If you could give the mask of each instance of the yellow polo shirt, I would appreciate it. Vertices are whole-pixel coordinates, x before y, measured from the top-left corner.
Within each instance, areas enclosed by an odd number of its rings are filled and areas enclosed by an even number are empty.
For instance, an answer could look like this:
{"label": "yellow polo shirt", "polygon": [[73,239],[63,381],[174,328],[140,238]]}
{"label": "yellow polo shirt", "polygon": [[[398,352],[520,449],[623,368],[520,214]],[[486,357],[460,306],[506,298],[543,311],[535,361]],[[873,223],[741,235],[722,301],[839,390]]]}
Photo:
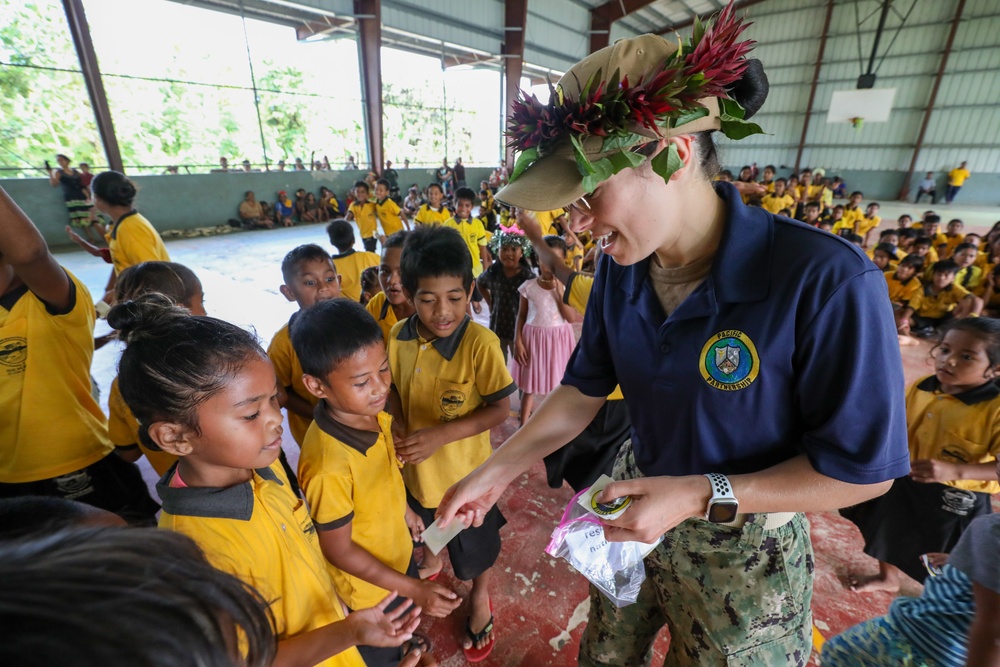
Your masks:
{"label": "yellow polo shirt", "polygon": [[[465,416],[483,404],[496,402],[514,393],[517,389],[508,370],[496,334],[466,317],[452,335],[429,342],[421,338],[417,331],[417,316],[413,315],[392,328],[388,344],[388,353],[394,384],[400,396],[406,424],[410,433]],[[444,445],[421,464],[404,466],[403,477],[407,488],[424,508],[431,509],[438,506],[446,490],[485,461],[491,455],[490,435],[487,431]]]}
{"label": "yellow polo shirt", "polygon": [[477,218],[471,218],[464,220],[459,220],[452,217],[442,223],[442,226],[456,230],[461,235],[469,250],[472,260],[472,271],[474,277],[478,277],[483,271],[482,258],[480,252],[480,247],[485,247],[488,241],[485,228],[481,220]]}
{"label": "yellow polo shirt", "polygon": [[761,207],[771,213],[777,215],[783,209],[790,209],[794,214],[794,198],[787,194],[780,196],[781,197],[771,194],[766,194],[761,201]]}
{"label": "yellow polo shirt", "polygon": [[388,236],[403,230],[404,226],[400,215],[401,209],[395,201],[388,197],[384,200],[380,201],[376,200],[375,204],[377,217],[381,223],[384,234]]}
{"label": "yellow polo shirt", "polygon": [[162,451],[149,449],[140,439],[138,434],[139,424],[120,393],[117,375],[112,383],[108,398],[109,411],[108,430],[111,441],[117,447],[129,447],[138,446],[158,475],[162,477],[177,459],[177,456]]}
{"label": "yellow polo shirt", "polygon": [[563,208],[559,208],[553,210],[536,212],[535,214],[544,235],[560,234],[554,225],[554,221],[567,211]]}
{"label": "yellow polo shirt", "polygon": [[331,258],[340,277],[340,287],[342,296],[356,302],[360,302],[361,292],[361,274],[367,268],[379,266],[381,260],[378,254],[370,252],[351,249],[344,253],[332,255]]}
{"label": "yellow polo shirt", "polygon": [[949,180],[949,185],[956,187],[961,187],[964,183],[965,180],[971,176],[971,174],[968,170],[960,168],[955,168],[949,172],[948,176]]}
{"label": "yellow polo shirt", "polygon": [[840,224],[842,228],[847,228],[853,232],[856,223],[859,223],[864,216],[864,211],[859,207],[851,209],[852,208],[845,207],[843,216]]}
{"label": "yellow polo shirt", "polygon": [[922,289],[922,283],[915,275],[905,282],[900,281],[896,276],[892,271],[883,273],[887,283],[889,296],[891,303],[907,303]]}
{"label": "yellow polo shirt", "polygon": [[946,248],[942,257],[946,259],[951,257],[954,253],[956,247],[964,241],[965,235],[961,233],[950,235],[945,232],[943,244],[947,247]]}
{"label": "yellow polo shirt", "polygon": [[969,291],[957,284],[953,284],[936,294],[932,292],[932,284],[927,284],[908,302],[908,306],[913,309],[914,313],[922,317],[931,318],[939,318],[954,310],[957,305],[965,296],[970,295]]}
{"label": "yellow polo shirt", "polygon": [[119,274],[128,267],[147,261],[171,261],[160,235],[147,219],[137,212],[133,210],[114,223],[107,234],[107,239],[115,273]]}
{"label": "yellow polo shirt", "polygon": [[390,331],[397,322],[397,318],[393,309],[388,301],[384,292],[378,292],[369,302],[365,307],[376,319],[383,332],[383,339],[388,342]]}
{"label": "yellow polo shirt", "polygon": [[[940,392],[940,382],[932,375],[914,384],[907,390],[906,403],[910,460],[929,459],[961,464],[975,464],[995,461],[1000,451],[1000,387],[991,382],[954,396]],[[992,494],[1000,493],[1000,484],[994,481],[967,480],[943,482],[950,486],[976,492]]]}
{"label": "yellow polo shirt", "polygon": [[[582,264],[582,260],[585,254],[583,248],[577,244],[570,246],[568,246],[564,262],[567,267],[571,269],[578,270]],[[580,262],[575,262],[576,258],[580,258]]]}
{"label": "yellow polo shirt", "polygon": [[956,284],[970,291],[972,291],[979,287],[983,277],[982,269],[974,265],[960,269],[957,273],[955,279]]}
{"label": "yellow polo shirt", "polygon": [[377,227],[376,202],[369,200],[362,204],[355,202],[350,205],[349,210],[358,226],[362,239],[372,238],[376,235]]}
{"label": "yellow polo shirt", "polygon": [[858,220],[858,234],[865,238],[868,232],[879,227],[881,220],[881,216],[874,216],[870,218],[863,215]]}
{"label": "yellow polo shirt", "polygon": [[[337,597],[329,566],[322,553],[315,527],[304,502],[292,493],[280,464],[277,460],[269,467],[255,470],[250,481],[232,487],[217,489],[172,486],[177,468],[172,468],[156,486],[164,508],[158,523],[160,527],[187,535],[199,545],[212,565],[241,579],[256,589],[269,603],[278,640],[288,639],[344,619],[343,607]],[[323,667],[366,667],[355,647],[319,663]]]}
{"label": "yellow polo shirt", "polygon": [[[390,428],[392,419],[385,411],[378,415],[379,432],[357,430],[333,420],[325,410],[325,402],[321,401],[317,406],[313,421],[303,442],[298,469],[299,480],[318,531],[332,530],[350,524],[352,541],[390,568],[405,575],[411,560],[413,547],[411,535],[405,521],[406,493],[400,470],[402,465],[396,457]],[[376,606],[390,591],[332,567],[332,575],[338,593],[351,610]]]}
{"label": "yellow polo shirt", "polygon": [[413,219],[415,223],[434,226],[441,224],[453,216],[447,208],[442,205],[439,209],[432,208],[430,204],[424,204],[418,210]]}
{"label": "yellow polo shirt", "polygon": [[[308,402],[314,407],[320,400],[307,390],[302,379],[303,373],[302,367],[292,346],[289,333],[289,325],[294,319],[294,314],[289,323],[284,325],[274,336],[268,348],[267,353],[274,367],[278,382],[284,387],[290,387],[294,393]],[[286,409],[290,429],[294,439],[301,447],[305,434],[312,420],[294,413]]]}
{"label": "yellow polo shirt", "polygon": [[0,483],[14,484],[50,479],[80,470],[102,459],[113,451],[104,414],[91,393],[90,369],[94,351],[93,335],[95,315],[91,296],[82,282],[67,271],[73,293],[69,309],[64,313],[52,312],[46,304],[24,286],[0,297]]}

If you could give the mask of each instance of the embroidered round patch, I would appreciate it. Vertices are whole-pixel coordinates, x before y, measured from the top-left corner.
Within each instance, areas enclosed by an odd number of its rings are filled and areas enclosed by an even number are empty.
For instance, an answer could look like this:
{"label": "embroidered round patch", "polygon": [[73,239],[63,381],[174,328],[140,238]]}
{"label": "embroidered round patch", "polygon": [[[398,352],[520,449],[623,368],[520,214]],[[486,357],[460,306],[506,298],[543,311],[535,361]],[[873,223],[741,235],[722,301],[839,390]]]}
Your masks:
{"label": "embroidered round patch", "polygon": [[699,360],[700,371],[705,381],[712,387],[725,391],[734,391],[746,388],[758,377],[760,361],[754,343],[744,332],[737,330],[724,330],[711,337],[704,345]]}
{"label": "embroidered round patch", "polygon": [[607,516],[625,508],[631,503],[631,496],[625,496],[614,499],[608,503],[601,503],[597,502],[596,497],[599,493],[594,495],[591,500],[591,509],[600,516]]}

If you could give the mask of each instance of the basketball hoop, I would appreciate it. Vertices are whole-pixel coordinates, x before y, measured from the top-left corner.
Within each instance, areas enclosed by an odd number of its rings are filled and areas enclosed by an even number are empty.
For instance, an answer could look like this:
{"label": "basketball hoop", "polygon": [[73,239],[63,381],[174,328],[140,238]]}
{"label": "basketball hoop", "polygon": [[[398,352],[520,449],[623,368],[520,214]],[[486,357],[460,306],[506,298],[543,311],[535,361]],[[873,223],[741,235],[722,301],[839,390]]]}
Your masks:
{"label": "basketball hoop", "polygon": [[860,131],[863,126],[864,122],[864,117],[852,117],[847,120],[853,125],[855,130]]}

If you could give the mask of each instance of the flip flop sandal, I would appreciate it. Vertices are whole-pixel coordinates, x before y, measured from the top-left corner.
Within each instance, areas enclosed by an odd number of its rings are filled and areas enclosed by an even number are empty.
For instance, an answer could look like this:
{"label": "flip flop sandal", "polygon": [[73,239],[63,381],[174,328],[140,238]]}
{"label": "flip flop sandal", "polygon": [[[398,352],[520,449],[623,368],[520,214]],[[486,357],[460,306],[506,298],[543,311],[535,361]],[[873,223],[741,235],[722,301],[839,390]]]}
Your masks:
{"label": "flip flop sandal", "polygon": [[476,648],[476,644],[486,637],[494,628],[494,621],[492,600],[489,605],[491,616],[485,627],[477,633],[473,632],[467,619],[466,632],[467,636],[472,642],[472,648],[463,648],[463,652],[467,660],[471,663],[481,662],[490,655],[496,644],[496,638],[491,639],[489,643],[480,648]]}

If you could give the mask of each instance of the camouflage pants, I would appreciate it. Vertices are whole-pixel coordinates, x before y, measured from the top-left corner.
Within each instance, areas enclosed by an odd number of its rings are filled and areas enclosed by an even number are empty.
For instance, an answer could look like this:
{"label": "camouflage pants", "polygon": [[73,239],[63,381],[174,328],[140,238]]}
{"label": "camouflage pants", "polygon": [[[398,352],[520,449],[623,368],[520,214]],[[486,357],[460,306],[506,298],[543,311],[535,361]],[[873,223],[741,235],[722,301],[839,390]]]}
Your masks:
{"label": "camouflage pants", "polygon": [[[811,608],[813,560],[807,520],[799,513],[788,524],[772,530],[763,530],[763,516],[752,516],[742,528],[715,525],[700,519],[689,519],[667,533],[663,543],[645,559],[647,577],[635,604],[618,609],[591,585],[589,620],[581,641],[579,663],[583,667],[613,666],[632,667],[651,665],[652,645],[660,629],[667,624],[672,638],[664,664],[672,666],[776,666],[805,665],[811,654]],[[614,465],[615,479],[641,478],[629,442],[625,443]]]}

